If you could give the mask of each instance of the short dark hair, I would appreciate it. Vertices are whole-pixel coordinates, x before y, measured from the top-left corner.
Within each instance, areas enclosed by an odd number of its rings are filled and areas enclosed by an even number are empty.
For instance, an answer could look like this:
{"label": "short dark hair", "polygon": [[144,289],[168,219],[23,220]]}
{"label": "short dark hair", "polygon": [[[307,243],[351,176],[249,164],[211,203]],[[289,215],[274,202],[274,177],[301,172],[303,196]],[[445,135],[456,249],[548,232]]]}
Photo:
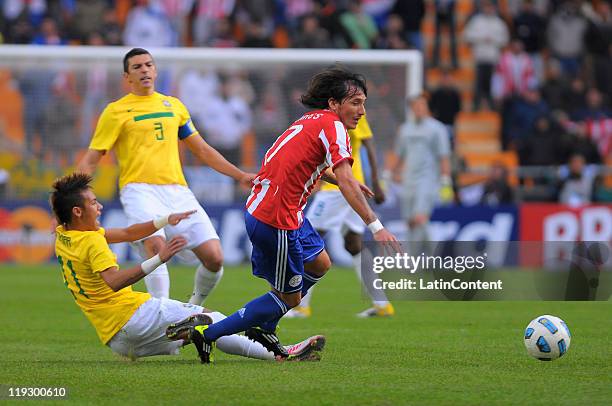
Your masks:
{"label": "short dark hair", "polygon": [[50,205],[59,223],[63,225],[70,223],[72,216],[72,207],[83,207],[84,201],[83,192],[91,188],[92,177],[84,173],[74,173],[56,179],[52,186],[53,190],[50,197]]}
{"label": "short dark hair", "polygon": [[129,59],[135,56],[140,55],[145,55],[143,54],[151,55],[146,49],[140,48],[134,48],[125,54],[125,55],[123,59],[123,69],[126,74],[129,70]]}
{"label": "short dark hair", "polygon": [[307,90],[301,97],[300,102],[305,106],[318,109],[324,109],[329,107],[329,99],[334,99],[340,102],[346,98],[353,95],[360,89],[367,97],[367,90],[366,81],[363,75],[352,72],[341,66],[334,66],[323,71],[315,75],[310,81]]}

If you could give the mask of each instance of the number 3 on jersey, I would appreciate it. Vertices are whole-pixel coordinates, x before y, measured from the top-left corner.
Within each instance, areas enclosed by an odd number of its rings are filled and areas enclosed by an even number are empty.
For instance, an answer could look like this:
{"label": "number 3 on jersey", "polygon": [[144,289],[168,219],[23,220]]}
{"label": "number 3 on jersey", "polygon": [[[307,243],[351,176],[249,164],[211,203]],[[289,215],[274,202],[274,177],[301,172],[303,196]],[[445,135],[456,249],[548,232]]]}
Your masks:
{"label": "number 3 on jersey", "polygon": [[163,125],[161,122],[155,122],[154,125],[155,134],[156,140],[164,140],[164,136]]}
{"label": "number 3 on jersey", "polygon": [[264,161],[264,165],[267,165],[272,158],[277,154],[279,150],[300,132],[302,131],[304,125],[295,125],[288,128],[276,141],[272,146],[266,153]]}

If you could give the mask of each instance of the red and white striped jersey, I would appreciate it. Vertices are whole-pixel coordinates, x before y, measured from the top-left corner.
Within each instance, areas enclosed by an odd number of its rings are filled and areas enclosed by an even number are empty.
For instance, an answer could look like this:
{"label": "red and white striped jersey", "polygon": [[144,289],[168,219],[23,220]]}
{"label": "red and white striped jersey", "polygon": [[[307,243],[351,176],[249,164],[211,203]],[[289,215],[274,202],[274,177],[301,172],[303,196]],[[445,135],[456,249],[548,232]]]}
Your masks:
{"label": "red and white striped jersey", "polygon": [[248,212],[260,221],[279,229],[292,230],[298,229],[303,221],[303,210],[314,186],[326,168],[335,166],[346,158],[352,166],[350,140],[347,131],[337,114],[328,110],[316,110],[306,114],[293,123],[274,143],[266,153],[246,205]]}

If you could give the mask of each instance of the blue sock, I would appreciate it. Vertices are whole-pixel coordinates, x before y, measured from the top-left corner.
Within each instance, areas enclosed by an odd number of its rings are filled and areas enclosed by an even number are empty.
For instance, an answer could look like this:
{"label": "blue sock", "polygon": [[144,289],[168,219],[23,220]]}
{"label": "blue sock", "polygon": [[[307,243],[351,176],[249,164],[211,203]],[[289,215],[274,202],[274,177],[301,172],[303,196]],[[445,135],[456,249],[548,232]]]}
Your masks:
{"label": "blue sock", "polygon": [[[301,292],[302,298],[306,294],[311,287],[321,279],[321,277],[316,277],[312,275],[305,272],[303,275],[303,286]],[[260,326],[263,330],[272,332],[276,330],[277,325],[282,317],[282,314],[279,318],[271,320],[267,322],[260,324]]]}
{"label": "blue sock", "polygon": [[276,320],[283,316],[288,310],[288,306],[272,292],[269,292],[249,302],[241,309],[221,321],[212,324],[206,329],[204,334],[206,339],[214,341],[221,337],[244,331],[253,326],[258,326],[271,320]]}

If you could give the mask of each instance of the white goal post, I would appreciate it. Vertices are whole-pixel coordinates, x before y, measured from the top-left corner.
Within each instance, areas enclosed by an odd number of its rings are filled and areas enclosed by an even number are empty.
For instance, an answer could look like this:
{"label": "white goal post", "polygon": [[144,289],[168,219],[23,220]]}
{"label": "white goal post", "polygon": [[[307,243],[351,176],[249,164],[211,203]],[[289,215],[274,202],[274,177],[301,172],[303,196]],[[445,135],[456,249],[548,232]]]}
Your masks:
{"label": "white goal post", "polygon": [[[257,64],[261,65],[282,63],[291,64],[317,63],[328,64],[337,63],[350,64],[404,65],[406,69],[406,96],[414,96],[423,89],[423,57],[419,51],[411,50],[357,50],[335,49],[294,49],[224,48],[150,48],[149,50],[156,60],[163,62],[209,62],[235,64]],[[74,61],[80,63],[89,61],[93,62],[103,60],[115,64],[132,48],[128,47],[70,46],[39,46],[17,45],[1,45],[0,50],[0,66],[10,66],[15,63],[33,64],[52,61],[65,62]]]}

